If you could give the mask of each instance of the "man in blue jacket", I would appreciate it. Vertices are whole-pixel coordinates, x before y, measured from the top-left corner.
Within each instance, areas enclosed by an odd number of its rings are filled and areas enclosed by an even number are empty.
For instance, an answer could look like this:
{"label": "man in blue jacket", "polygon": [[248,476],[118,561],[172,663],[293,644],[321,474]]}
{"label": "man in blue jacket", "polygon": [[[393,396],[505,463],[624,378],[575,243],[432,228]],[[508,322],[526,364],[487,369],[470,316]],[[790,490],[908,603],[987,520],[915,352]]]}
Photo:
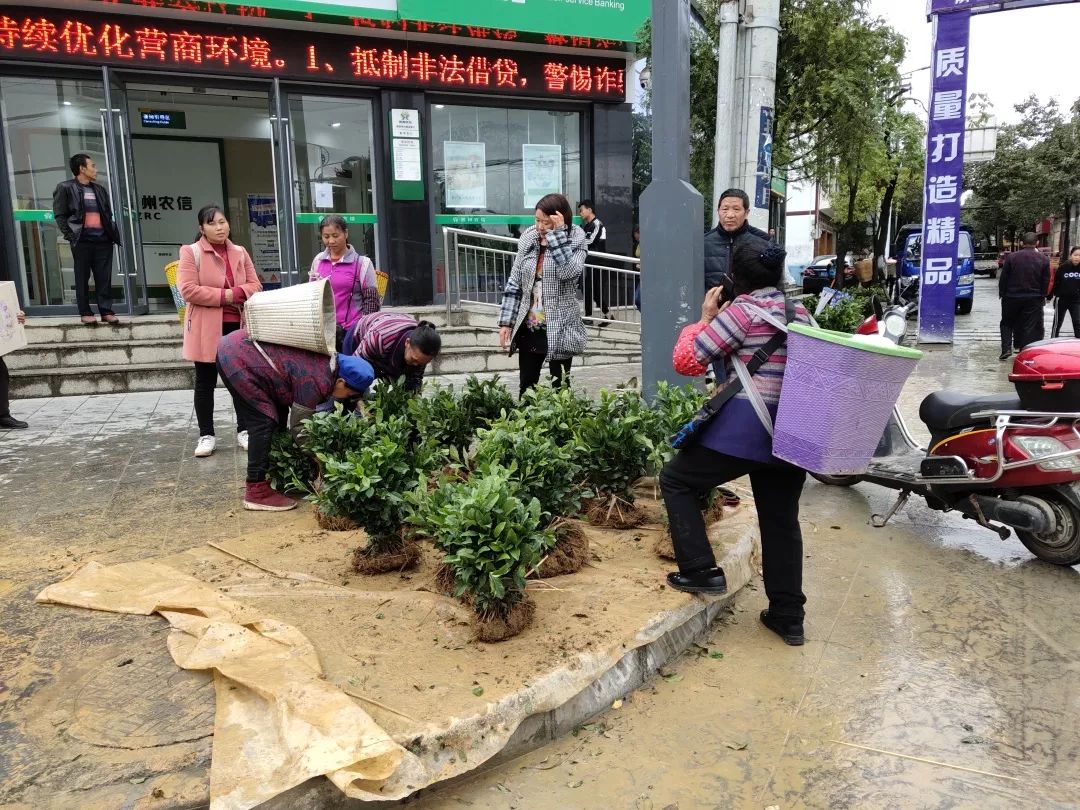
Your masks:
{"label": "man in blue jacket", "polygon": [[706,233],[704,239],[705,291],[721,285],[727,286],[730,293],[731,283],[730,267],[735,245],[748,234],[763,239],[770,240],[769,234],[748,224],[750,201],[747,193],[740,189],[732,188],[723,192],[718,203],[718,226]]}

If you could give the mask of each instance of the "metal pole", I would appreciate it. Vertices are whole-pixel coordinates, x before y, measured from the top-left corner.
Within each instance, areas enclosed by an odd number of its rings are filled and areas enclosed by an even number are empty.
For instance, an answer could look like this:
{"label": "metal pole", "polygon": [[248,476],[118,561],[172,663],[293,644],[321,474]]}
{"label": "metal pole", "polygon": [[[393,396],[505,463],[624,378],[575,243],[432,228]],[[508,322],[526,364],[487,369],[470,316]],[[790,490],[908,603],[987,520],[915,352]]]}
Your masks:
{"label": "metal pole", "polygon": [[703,197],[689,182],[690,144],[687,123],[690,107],[689,50],[690,0],[652,0],[653,39],[652,75],[653,91],[653,179],[641,197],[642,261],[642,392],[651,398],[659,381],[684,382],[672,369],[671,353],[679,328],[696,318],[704,294],[703,221]]}
{"label": "metal pole", "polygon": [[740,82],[745,100],[743,134],[738,163],[735,173],[736,185],[744,189],[751,198],[750,224],[763,230],[768,229],[770,204],[772,165],[772,133],[774,117],[775,83],[780,21],[780,0],[754,0],[753,4],[748,6],[740,29],[744,47],[749,49],[748,67]]}
{"label": "metal pole", "polygon": [[722,192],[732,186],[732,173],[735,162],[734,118],[735,114],[736,66],[738,51],[739,21],[739,0],[722,0],[718,8],[717,17],[719,28],[716,126],[715,137],[713,192],[709,205],[713,207],[712,221],[714,227],[719,223],[716,206]]}

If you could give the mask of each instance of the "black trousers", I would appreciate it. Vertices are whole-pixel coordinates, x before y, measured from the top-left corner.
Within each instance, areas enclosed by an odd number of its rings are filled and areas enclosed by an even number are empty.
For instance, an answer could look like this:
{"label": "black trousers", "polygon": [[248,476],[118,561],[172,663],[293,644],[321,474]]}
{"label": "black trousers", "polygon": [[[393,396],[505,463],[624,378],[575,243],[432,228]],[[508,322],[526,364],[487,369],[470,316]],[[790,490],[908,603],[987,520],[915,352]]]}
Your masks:
{"label": "black trousers", "polygon": [[[213,414],[214,410],[214,396],[219,374],[216,361],[212,362],[195,362],[194,406],[199,429],[199,436],[211,436],[215,435]],[[241,327],[240,322],[223,323],[223,335],[227,335]],[[237,410],[237,433],[248,429],[239,410]]]}
{"label": "black trousers", "polygon": [[71,246],[74,264],[75,287],[77,306],[81,316],[93,315],[89,301],[89,281],[92,275],[94,280],[99,317],[113,313],[113,302],[111,288],[113,245],[110,241],[79,241]]}
{"label": "black trousers", "polygon": [[237,394],[226,376],[221,374],[224,385],[231,394],[237,417],[238,424],[243,423],[248,432],[249,445],[247,455],[246,483],[260,483],[266,480],[273,436],[278,430],[285,429],[288,423],[288,409],[279,407],[277,419],[272,419]]}
{"label": "black trousers", "polygon": [[607,314],[610,307],[610,271],[586,266],[583,273],[584,281],[584,300],[586,317],[592,317],[594,303],[599,304],[603,314]]}
{"label": "black trousers", "polygon": [[9,388],[10,380],[9,372],[2,356],[0,356],[0,417],[10,416]]}
{"label": "black trousers", "polygon": [[[546,354],[526,350],[519,352],[519,395],[523,395],[530,388],[534,386],[539,382]],[[563,386],[569,383],[569,374],[572,362],[572,358],[564,360],[553,360],[549,365],[550,374],[556,386]]]}
{"label": "black trousers", "polygon": [[1002,355],[1008,352],[1014,347],[1020,350],[1032,343],[1043,339],[1045,335],[1043,317],[1043,298],[1015,298],[1007,297],[1002,299],[1001,338]]}
{"label": "black trousers", "polygon": [[1054,324],[1051,336],[1055,338],[1060,336],[1062,326],[1067,313],[1070,317],[1075,338],[1080,336],[1080,300],[1076,300],[1064,301],[1059,298],[1055,298],[1055,311]]}
{"label": "black trousers", "polygon": [[716,566],[715,556],[709,542],[701,509],[701,500],[711,489],[749,473],[758,515],[762,547],[764,584],[771,614],[785,618],[803,620],[805,599],[802,589],[802,539],[799,521],[799,502],[806,475],[804,470],[785,465],[760,463],[725,455],[698,445],[694,445],[680,451],[660,474],[660,484],[668,513],[669,525],[680,570],[686,572]]}

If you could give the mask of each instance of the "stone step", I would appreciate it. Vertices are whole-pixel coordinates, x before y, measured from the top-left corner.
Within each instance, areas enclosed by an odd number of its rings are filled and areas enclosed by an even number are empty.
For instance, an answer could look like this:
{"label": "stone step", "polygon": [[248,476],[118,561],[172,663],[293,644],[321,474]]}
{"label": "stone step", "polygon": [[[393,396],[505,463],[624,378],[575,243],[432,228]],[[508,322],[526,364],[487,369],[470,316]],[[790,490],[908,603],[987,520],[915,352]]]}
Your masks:
{"label": "stone step", "polygon": [[7,356],[6,361],[10,370],[44,370],[60,368],[91,367],[119,367],[177,363],[182,361],[181,355],[183,342],[180,335],[166,339],[144,340],[78,341],[59,343],[34,343]]}

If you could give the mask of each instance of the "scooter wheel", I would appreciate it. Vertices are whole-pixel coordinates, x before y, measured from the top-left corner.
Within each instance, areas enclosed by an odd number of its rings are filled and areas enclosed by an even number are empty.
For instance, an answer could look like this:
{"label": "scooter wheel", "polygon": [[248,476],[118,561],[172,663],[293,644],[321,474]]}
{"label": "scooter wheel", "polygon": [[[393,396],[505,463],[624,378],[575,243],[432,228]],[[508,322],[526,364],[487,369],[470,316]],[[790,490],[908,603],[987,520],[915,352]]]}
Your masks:
{"label": "scooter wheel", "polygon": [[810,475],[816,480],[822,483],[830,486],[849,487],[857,483],[860,479],[856,476],[836,476],[824,475],[810,472]]}
{"label": "scooter wheel", "polygon": [[1038,534],[1017,529],[1017,536],[1026,548],[1040,560],[1062,566],[1071,566],[1080,564],[1080,511],[1070,503],[1063,499],[1052,495],[1042,495],[1043,499],[1048,503],[1055,515],[1057,526],[1055,530],[1046,534]]}

